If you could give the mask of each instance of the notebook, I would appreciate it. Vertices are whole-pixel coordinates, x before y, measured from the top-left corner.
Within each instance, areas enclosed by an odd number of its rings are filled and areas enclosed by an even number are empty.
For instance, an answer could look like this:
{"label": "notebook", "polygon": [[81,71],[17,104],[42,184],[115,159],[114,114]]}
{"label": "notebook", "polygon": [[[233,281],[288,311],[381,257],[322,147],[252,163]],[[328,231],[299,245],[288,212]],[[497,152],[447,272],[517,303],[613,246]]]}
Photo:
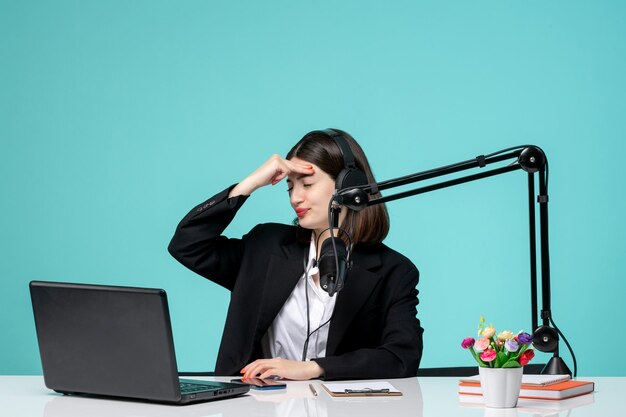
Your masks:
{"label": "notebook", "polygon": [[81,394],[119,397],[174,404],[184,404],[231,397],[246,393],[250,387],[241,384],[196,380],[179,380],[166,292],[160,289],[34,281],[29,285],[45,385],[50,389],[63,394]]}
{"label": "notebook", "polygon": [[[532,386],[546,386],[570,380],[571,376],[567,374],[558,375],[542,374],[537,375],[531,374],[524,374],[522,377],[522,384]],[[465,383],[480,383],[480,375],[477,375],[469,377],[461,378],[458,382]]]}

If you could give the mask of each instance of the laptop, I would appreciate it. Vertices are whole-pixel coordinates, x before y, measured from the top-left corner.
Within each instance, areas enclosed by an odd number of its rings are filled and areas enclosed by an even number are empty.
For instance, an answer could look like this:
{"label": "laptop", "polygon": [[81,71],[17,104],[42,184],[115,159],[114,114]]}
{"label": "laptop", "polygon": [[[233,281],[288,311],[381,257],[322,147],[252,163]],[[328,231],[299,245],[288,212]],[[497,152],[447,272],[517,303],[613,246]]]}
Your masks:
{"label": "laptop", "polygon": [[237,396],[248,392],[249,386],[242,384],[184,379],[179,380],[166,293],[160,289],[34,281],[29,284],[45,384],[48,388],[63,394],[82,394],[119,397],[174,404],[186,404]]}

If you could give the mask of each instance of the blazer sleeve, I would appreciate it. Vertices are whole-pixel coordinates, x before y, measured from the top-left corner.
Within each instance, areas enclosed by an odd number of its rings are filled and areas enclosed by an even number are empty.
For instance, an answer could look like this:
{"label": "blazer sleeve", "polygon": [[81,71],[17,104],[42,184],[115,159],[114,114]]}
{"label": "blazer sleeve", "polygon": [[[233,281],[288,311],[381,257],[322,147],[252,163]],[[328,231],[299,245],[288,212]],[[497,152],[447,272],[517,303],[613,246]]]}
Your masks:
{"label": "blazer sleeve", "polygon": [[229,193],[235,185],[232,186],[210,198],[192,209],[179,223],[168,247],[169,253],[183,265],[200,275],[230,290],[233,289],[243,254],[245,239],[237,239],[227,238],[221,235],[224,230],[230,223],[239,209],[249,197],[241,195],[233,198],[227,198]]}
{"label": "blazer sleeve", "polygon": [[411,263],[411,269],[403,274],[395,283],[395,289],[381,312],[384,316],[383,328],[380,345],[374,348],[362,348],[334,356],[313,359],[326,371],[323,378],[327,380],[352,379],[393,378],[416,376],[423,350],[423,330],[416,316],[416,308],[418,301],[416,288],[419,278],[419,272]]}

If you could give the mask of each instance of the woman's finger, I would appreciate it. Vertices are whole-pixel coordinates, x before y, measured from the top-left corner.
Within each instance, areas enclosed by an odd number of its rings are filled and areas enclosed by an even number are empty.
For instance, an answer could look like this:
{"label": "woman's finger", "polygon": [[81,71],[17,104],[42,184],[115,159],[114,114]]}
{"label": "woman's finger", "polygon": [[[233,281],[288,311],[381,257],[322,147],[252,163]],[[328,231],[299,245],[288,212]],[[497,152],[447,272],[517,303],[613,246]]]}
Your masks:
{"label": "woman's finger", "polygon": [[265,360],[256,360],[244,368],[245,372],[243,378],[251,378],[256,377],[259,373],[263,372],[265,364],[264,365]]}
{"label": "woman's finger", "polygon": [[277,165],[275,175],[271,180],[271,184],[275,185],[283,179],[289,175],[296,173],[307,175],[312,175],[314,171],[313,167],[309,164],[296,163],[288,160],[283,159],[274,161]]}
{"label": "woman's finger", "polygon": [[271,183],[273,184],[271,185],[275,185],[279,182],[288,175],[284,172],[281,172],[273,178]]}
{"label": "woman's finger", "polygon": [[275,368],[269,368],[259,376],[260,379],[264,379],[268,378],[272,376],[276,376],[279,377],[284,378],[284,375],[282,375],[281,371]]}
{"label": "woman's finger", "polygon": [[309,175],[314,173],[314,170],[312,165],[307,163],[302,163],[296,162],[289,160],[283,160],[287,163],[286,164],[292,173],[293,172],[305,174],[309,174]]}

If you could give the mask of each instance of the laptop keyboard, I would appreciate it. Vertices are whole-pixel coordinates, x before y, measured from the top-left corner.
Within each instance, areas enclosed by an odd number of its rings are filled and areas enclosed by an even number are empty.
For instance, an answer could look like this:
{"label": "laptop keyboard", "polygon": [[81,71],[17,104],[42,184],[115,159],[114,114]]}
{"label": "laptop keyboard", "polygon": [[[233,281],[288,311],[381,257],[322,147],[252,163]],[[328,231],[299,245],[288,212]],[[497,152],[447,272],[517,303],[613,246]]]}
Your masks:
{"label": "laptop keyboard", "polygon": [[182,394],[186,394],[206,391],[210,391],[216,389],[216,387],[211,385],[183,382],[179,382],[180,384],[180,390]]}

